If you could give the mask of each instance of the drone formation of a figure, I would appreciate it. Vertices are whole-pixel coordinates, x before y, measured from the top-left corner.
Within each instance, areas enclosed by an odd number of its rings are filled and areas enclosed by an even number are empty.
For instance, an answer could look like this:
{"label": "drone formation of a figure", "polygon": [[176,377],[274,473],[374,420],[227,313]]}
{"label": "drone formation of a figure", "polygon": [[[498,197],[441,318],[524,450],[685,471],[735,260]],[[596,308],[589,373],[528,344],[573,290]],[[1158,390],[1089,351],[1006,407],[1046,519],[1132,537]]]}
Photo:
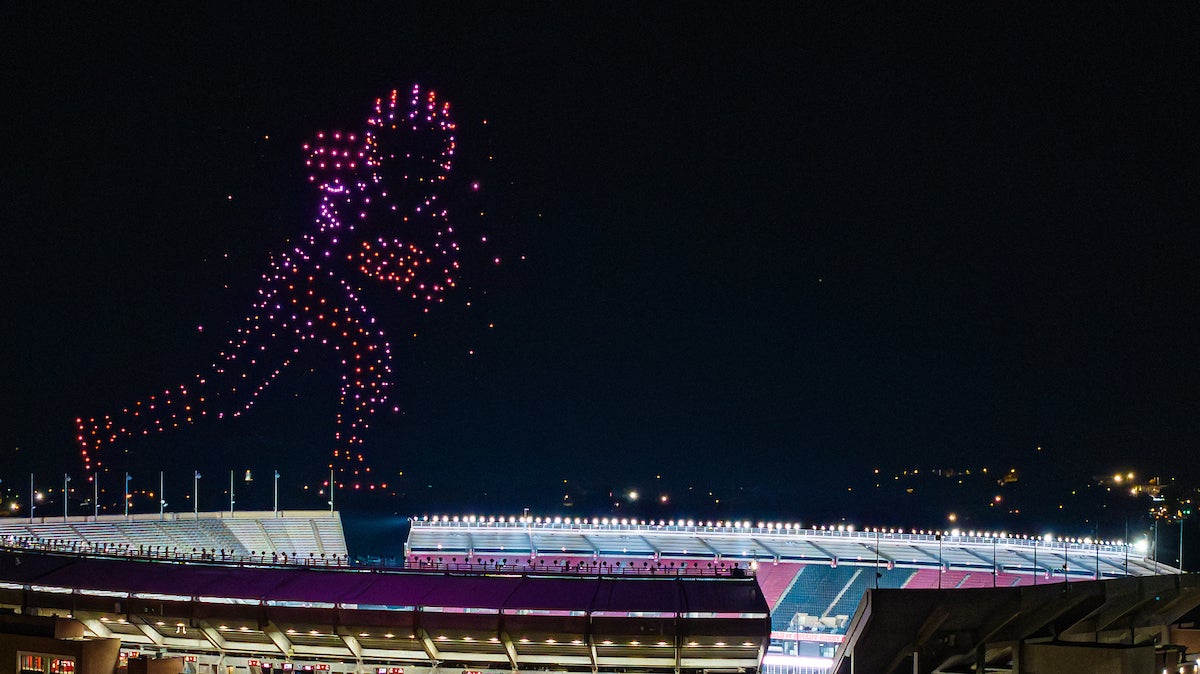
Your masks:
{"label": "drone formation of a figure", "polygon": [[377,411],[396,408],[388,403],[393,384],[390,345],[362,296],[364,282],[383,284],[424,305],[424,311],[443,301],[445,292],[456,285],[459,267],[454,227],[438,193],[446,188],[455,151],[455,128],[448,103],[439,100],[435,92],[416,87],[378,99],[361,132],[323,132],[304,147],[310,180],[318,194],[315,223],[288,249],[272,255],[249,311],[209,369],[194,376],[190,382],[164,389],[106,416],[76,419],[78,441],[86,470],[102,467],[105,457],[131,438],[164,432],[210,418],[238,417],[248,412],[303,348],[329,349],[340,365],[340,399],[333,440],[332,463],[346,478],[371,480],[362,452],[363,435]]}

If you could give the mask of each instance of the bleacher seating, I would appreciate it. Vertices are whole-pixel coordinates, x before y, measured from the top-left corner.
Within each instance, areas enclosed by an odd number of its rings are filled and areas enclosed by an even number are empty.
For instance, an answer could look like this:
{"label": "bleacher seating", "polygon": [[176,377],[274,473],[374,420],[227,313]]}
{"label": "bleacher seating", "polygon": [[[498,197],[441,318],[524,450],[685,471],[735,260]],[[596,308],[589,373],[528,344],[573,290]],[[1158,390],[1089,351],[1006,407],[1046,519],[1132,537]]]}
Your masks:
{"label": "bleacher seating", "polygon": [[907,589],[937,589],[939,585],[941,575],[937,569],[920,569],[913,575],[903,587]]}
{"label": "bleacher seating", "polygon": [[[826,615],[833,616],[844,616],[848,617],[853,614],[860,600],[867,589],[876,587],[874,575],[876,571],[874,567],[859,567],[863,571],[849,585],[835,604],[827,609]],[[880,567],[879,572],[878,587],[892,589],[903,587],[913,573],[912,569],[898,569],[888,570],[884,567]]]}
{"label": "bleacher seating", "polygon": [[57,549],[79,549],[159,556],[186,556],[211,554],[216,558],[240,559],[255,556],[261,561],[279,560],[285,554],[290,559],[304,564],[304,559],[347,559],[347,550],[339,516],[320,511],[291,513],[239,513],[233,517],[226,513],[172,514],[163,517],[144,515],[125,517],[120,516],[58,518],[41,518],[33,520],[0,520],[0,539],[27,540],[49,545]]}
{"label": "bleacher seating", "polygon": [[961,589],[967,588],[993,587],[994,584],[998,586],[998,578],[994,578],[991,571],[978,571],[968,573],[966,577],[961,581],[957,587]]}
{"label": "bleacher seating", "polygon": [[809,623],[800,626],[811,628],[814,620],[820,628],[831,627],[825,623],[832,621],[836,624],[836,619],[830,617],[828,611],[833,605],[851,579],[861,575],[864,567],[847,566],[833,567],[821,564],[808,564],[800,571],[789,589],[780,599],[772,616],[772,630],[794,631],[798,623]]}
{"label": "bleacher seating", "polygon": [[788,563],[773,564],[769,563],[760,563],[757,572],[757,579],[772,612],[783,595],[791,585],[797,574],[804,568],[804,564]]}
{"label": "bleacher seating", "polygon": [[997,575],[997,587],[1013,587],[1018,585],[1033,584],[1032,576],[1025,574],[1011,574],[1002,572]]}

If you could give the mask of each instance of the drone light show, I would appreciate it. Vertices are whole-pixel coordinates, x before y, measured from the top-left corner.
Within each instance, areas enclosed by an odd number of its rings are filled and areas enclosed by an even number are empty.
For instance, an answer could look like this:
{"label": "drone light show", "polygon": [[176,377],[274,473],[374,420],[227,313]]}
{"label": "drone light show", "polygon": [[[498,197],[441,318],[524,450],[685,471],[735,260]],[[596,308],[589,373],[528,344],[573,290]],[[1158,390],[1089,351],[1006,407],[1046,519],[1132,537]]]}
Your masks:
{"label": "drone light show", "polygon": [[399,410],[391,400],[394,385],[391,346],[380,321],[363,295],[365,284],[381,285],[420,305],[424,312],[441,303],[458,282],[460,246],[444,198],[456,151],[455,130],[449,103],[416,84],[407,91],[396,90],[377,100],[362,130],[319,132],[304,148],[307,179],[316,189],[316,208],[312,225],[284,250],[272,253],[248,311],[211,364],[185,382],[156,391],[110,414],[76,418],[77,438],[85,470],[100,469],[110,455],[135,438],[168,432],[207,419],[237,418],[250,412],[300,353],[318,349],[335,360],[339,374],[339,407],[333,425],[331,466],[347,478],[370,480],[370,469],[363,455],[364,433],[379,412]]}

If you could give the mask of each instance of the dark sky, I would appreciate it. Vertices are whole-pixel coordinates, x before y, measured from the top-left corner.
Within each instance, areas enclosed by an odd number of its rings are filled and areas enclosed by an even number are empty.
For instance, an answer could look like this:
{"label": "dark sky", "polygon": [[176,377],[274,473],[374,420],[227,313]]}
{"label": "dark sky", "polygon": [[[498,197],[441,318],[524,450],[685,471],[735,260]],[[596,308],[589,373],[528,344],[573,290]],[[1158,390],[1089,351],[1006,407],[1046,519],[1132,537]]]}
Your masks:
{"label": "dark sky", "polygon": [[[369,437],[368,456],[399,494],[386,505],[400,512],[553,510],[568,493],[576,516],[623,510],[650,516],[852,518],[938,527],[948,508],[985,509],[996,485],[914,499],[869,491],[875,470],[1020,468],[1029,488],[1021,526],[1091,515],[1054,509],[1060,494],[1112,470],[1195,477],[1200,415],[1197,138],[1200,25],[1194,6],[1098,3],[1057,10],[994,3],[900,15],[841,3],[601,5],[539,3],[504,11],[448,2],[296,9],[280,6],[127,14],[99,6],[9,17],[4,73],[5,221],[2,469],[5,485],[81,467],[71,435],[75,416],[104,413],[202,370],[243,315],[268,256],[314,218],[299,146],[318,129],[361,127],[373,98],[420,81],[454,103],[460,130],[460,174],[481,180],[488,242],[461,301],[425,316],[401,302],[382,302],[375,311],[393,335],[400,413],[383,420]],[[212,473],[281,468],[293,507],[322,505],[297,485],[316,483],[327,460],[337,391],[330,363],[314,350],[246,420],[207,424],[130,447],[112,470],[128,467],[144,483],[164,467],[182,489],[194,465]]]}

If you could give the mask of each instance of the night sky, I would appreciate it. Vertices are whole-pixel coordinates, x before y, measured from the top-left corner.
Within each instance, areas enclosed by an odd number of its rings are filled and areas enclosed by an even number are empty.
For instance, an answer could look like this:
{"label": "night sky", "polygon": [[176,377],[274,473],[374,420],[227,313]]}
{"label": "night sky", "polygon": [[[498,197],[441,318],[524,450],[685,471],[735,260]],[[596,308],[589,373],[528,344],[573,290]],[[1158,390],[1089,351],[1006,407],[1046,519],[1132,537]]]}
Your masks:
{"label": "night sky", "polygon": [[[533,5],[502,11],[462,4],[389,4],[311,9],[226,7],[141,15],[96,7],[8,17],[4,74],[4,339],[0,479],[23,486],[34,469],[53,487],[65,469],[87,484],[74,438],[74,418],[107,413],[204,370],[246,312],[269,255],[311,228],[316,206],[300,147],[319,130],[361,128],[374,99],[419,82],[453,103],[460,150],[445,204],[472,241],[464,284],[432,311],[366,287],[392,346],[397,413],[377,418],[364,451],[390,496],[346,496],[346,506],[403,513],[461,512],[755,518],[939,527],[952,509],[982,527],[1112,526],[1119,518],[1070,501],[1069,492],[1116,470],[1198,481],[1200,294],[1197,221],[1200,22],[1194,6],[1093,4],[1060,10],[993,4],[901,15],[832,4],[669,4]],[[268,507],[269,470],[281,470],[284,507],[324,507],[316,491],[329,461],[338,385],[328,352],[306,351],[248,416],[127,443],[128,453],[107,457],[112,489],[127,468],[144,490],[166,469],[172,509],[187,509],[192,469],[204,471],[202,505],[221,508],[223,475],[238,470],[239,507]],[[891,478],[905,470],[982,470],[1021,472],[1005,492],[990,478],[952,488]]]}

